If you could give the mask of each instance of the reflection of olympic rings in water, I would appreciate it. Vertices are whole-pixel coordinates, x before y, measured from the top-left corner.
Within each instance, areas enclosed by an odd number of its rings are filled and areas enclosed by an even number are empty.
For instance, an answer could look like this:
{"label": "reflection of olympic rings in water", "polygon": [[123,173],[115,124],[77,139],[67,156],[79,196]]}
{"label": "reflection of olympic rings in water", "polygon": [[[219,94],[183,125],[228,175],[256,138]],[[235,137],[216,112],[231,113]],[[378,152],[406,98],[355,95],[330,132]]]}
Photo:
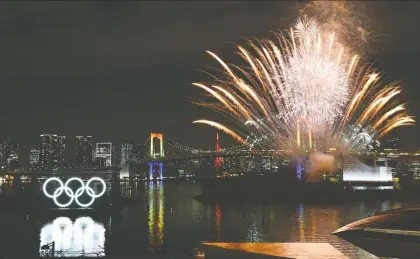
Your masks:
{"label": "reflection of olympic rings in water", "polygon": [[[103,179],[97,177],[93,177],[86,182],[86,185],[81,178],[74,177],[67,180],[65,184],[58,178],[53,177],[48,179],[44,183],[43,188],[44,194],[48,197],[53,199],[56,205],[63,208],[67,207],[75,200],[77,204],[81,207],[88,207],[93,204],[96,198],[100,197],[105,193],[106,189],[106,185]],[[95,194],[94,190],[89,186],[95,180],[102,183],[102,190],[99,194]],[[53,194],[48,193],[47,188],[48,182],[55,181],[59,183],[59,187],[55,190]],[[63,204],[58,202],[57,199],[64,191],[70,199],[68,203]],[[78,198],[85,192],[92,198],[88,203],[84,203],[80,202]],[[75,192],[67,185],[74,181],[80,182],[81,186]]]}
{"label": "reflection of olympic rings in water", "polygon": [[101,257],[105,256],[105,240],[106,238],[105,233],[106,231],[102,223],[94,221],[92,218],[83,216],[73,220],[67,217],[59,217],[50,222],[49,222],[42,227],[39,234],[40,240],[40,247],[39,251],[42,258],[46,251],[41,249],[41,246],[55,242],[55,252],[56,258],[63,257],[78,257],[83,256],[83,258],[92,257]]}

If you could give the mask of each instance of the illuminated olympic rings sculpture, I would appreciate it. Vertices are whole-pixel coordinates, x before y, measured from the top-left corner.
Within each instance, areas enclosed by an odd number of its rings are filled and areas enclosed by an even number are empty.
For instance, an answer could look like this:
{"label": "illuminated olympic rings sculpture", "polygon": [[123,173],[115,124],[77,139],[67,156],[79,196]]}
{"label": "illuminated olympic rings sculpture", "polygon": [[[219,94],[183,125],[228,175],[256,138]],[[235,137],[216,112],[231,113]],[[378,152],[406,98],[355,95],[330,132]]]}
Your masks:
{"label": "illuminated olympic rings sculpture", "polygon": [[[81,207],[88,207],[92,205],[96,198],[101,197],[105,193],[106,189],[106,185],[103,179],[97,177],[93,177],[86,182],[86,185],[81,178],[75,177],[68,179],[65,184],[58,178],[53,177],[48,179],[44,182],[43,189],[44,194],[48,197],[53,199],[55,204],[59,207],[63,208],[71,205],[74,200],[75,200],[77,204]],[[95,194],[95,191],[89,186],[94,180],[101,182],[102,186],[102,190],[99,194]],[[52,195],[47,191],[47,186],[51,181],[55,181],[59,183],[59,187],[56,189]],[[63,204],[57,201],[57,197],[64,193],[70,198],[69,202]],[[84,203],[80,202],[78,198],[85,192],[92,198],[88,203]],[[75,180],[81,184],[81,187],[74,192],[68,185]]]}

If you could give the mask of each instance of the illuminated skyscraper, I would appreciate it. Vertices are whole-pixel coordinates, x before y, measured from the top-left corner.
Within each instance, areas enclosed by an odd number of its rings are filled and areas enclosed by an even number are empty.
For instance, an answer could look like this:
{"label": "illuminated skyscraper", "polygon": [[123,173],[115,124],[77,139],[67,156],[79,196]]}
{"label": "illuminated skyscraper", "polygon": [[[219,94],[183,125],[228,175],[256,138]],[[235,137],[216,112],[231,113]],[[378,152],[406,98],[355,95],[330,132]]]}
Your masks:
{"label": "illuminated skyscraper", "polygon": [[57,145],[57,135],[51,134],[41,134],[40,137],[39,159],[39,165],[40,167],[45,169],[50,168],[53,166],[53,159],[56,153]]}
{"label": "illuminated skyscraper", "polygon": [[[220,157],[216,157],[215,162],[215,168],[220,168],[222,164],[221,158]],[[218,133],[217,132],[216,139],[216,152],[219,152],[220,150],[220,146]]]}
{"label": "illuminated skyscraper", "polygon": [[76,136],[76,162],[79,167],[86,168],[91,166],[93,161],[93,143],[92,136]]}
{"label": "illuminated skyscraper", "polygon": [[[94,162],[96,159],[96,148],[92,148],[92,158]],[[96,146],[96,145],[97,144],[93,145]]]}
{"label": "illuminated skyscraper", "polygon": [[58,136],[54,134],[41,134],[40,137],[39,161],[39,166],[44,169],[51,169],[59,167],[62,162],[64,162],[64,157],[66,149],[66,136]]}
{"label": "illuminated skyscraper", "polygon": [[0,149],[1,165],[8,166],[12,165],[11,164],[11,163],[18,162],[19,156],[19,143],[11,141],[5,141],[1,143],[0,144]]}
{"label": "illuminated skyscraper", "polygon": [[132,152],[133,148],[133,144],[129,143],[123,143],[121,147],[121,166],[125,165],[130,159]]}
{"label": "illuminated skyscraper", "polygon": [[112,165],[112,151],[113,151],[112,147],[112,143],[106,142],[108,143],[105,143],[101,142],[103,143],[97,143],[96,146],[96,158],[99,159],[99,163],[101,167],[111,167]]}
{"label": "illuminated skyscraper", "polygon": [[134,144],[131,153],[131,158],[129,159],[135,163],[139,163],[144,162],[148,154],[148,149],[147,145],[141,144]]}
{"label": "illuminated skyscraper", "polygon": [[39,149],[33,148],[31,148],[29,154],[29,164],[32,166],[38,166],[39,162],[39,159],[40,153]]}
{"label": "illuminated skyscraper", "polygon": [[64,161],[65,160],[66,146],[66,137],[64,136],[57,136],[57,144],[56,157],[55,157],[58,161],[60,163]]}

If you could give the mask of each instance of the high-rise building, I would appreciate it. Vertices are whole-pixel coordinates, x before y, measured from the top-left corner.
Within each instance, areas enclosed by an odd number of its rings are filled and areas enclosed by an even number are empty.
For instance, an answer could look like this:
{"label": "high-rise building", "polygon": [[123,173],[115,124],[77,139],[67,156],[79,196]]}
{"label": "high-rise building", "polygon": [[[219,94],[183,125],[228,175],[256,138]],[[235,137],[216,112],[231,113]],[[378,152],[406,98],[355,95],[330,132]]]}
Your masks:
{"label": "high-rise building", "polygon": [[133,144],[129,143],[123,143],[121,147],[121,166],[125,165],[130,159],[132,152],[133,148]]}
{"label": "high-rise building", "polygon": [[49,134],[44,134],[40,135],[40,144],[39,153],[40,151],[39,158],[39,166],[42,168],[47,168],[51,166],[52,158],[55,152],[55,151],[57,144],[57,135]]}
{"label": "high-rise building", "polygon": [[96,148],[92,148],[92,160],[95,161],[96,159]]}
{"label": "high-rise building", "polygon": [[59,167],[62,162],[64,162],[64,156],[66,149],[66,136],[58,136],[54,134],[41,134],[40,137],[39,160],[39,167],[46,169],[51,169]]}
{"label": "high-rise building", "polygon": [[91,166],[93,161],[93,145],[92,136],[76,136],[76,162],[79,167],[86,168]]}
{"label": "high-rise building", "polygon": [[117,155],[117,149],[115,145],[113,145],[111,151],[111,159],[112,157],[111,164],[114,165],[119,165],[120,163],[120,156],[119,156],[120,154]]}
{"label": "high-rise building", "polygon": [[[241,162],[239,158],[240,157],[230,157],[229,160],[229,168],[231,171],[242,172],[240,162]],[[225,164],[225,159],[224,162]]]}
{"label": "high-rise building", "polygon": [[57,151],[56,158],[59,162],[63,162],[65,160],[66,146],[66,136],[57,136]]}
{"label": "high-rise building", "polygon": [[7,166],[7,160],[9,155],[8,154],[8,149],[6,145],[7,145],[7,141],[3,141],[5,142],[0,142],[0,165],[3,166]]}
{"label": "high-rise building", "polygon": [[5,166],[9,166],[13,163],[18,162],[19,158],[19,143],[6,140],[8,141],[1,142],[0,145],[0,154],[1,162],[0,160],[1,165]]}
{"label": "high-rise building", "polygon": [[149,153],[148,152],[148,148],[146,145],[142,144],[134,144],[132,149],[131,154],[130,160],[135,163],[139,163],[144,162]]}
{"label": "high-rise building", "polygon": [[29,152],[29,164],[32,166],[38,166],[39,163],[40,153],[39,149],[33,148],[31,148]]}
{"label": "high-rise building", "polygon": [[111,167],[112,165],[112,153],[113,149],[112,147],[112,143],[106,142],[107,143],[101,142],[103,143],[97,143],[96,146],[96,158],[99,159],[99,165],[102,167]]}

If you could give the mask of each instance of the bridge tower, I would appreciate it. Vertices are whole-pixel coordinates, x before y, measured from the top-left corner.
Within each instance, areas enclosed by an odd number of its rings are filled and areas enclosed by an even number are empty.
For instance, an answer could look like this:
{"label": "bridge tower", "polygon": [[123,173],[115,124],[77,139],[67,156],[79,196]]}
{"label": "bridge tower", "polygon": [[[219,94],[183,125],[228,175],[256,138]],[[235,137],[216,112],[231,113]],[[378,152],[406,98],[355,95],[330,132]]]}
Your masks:
{"label": "bridge tower", "polygon": [[[161,161],[157,161],[157,159],[162,158],[164,157],[163,140],[163,134],[159,133],[151,133],[150,138],[150,160],[148,163],[149,171],[149,175],[148,180],[151,181],[157,180],[160,181],[163,179],[163,162]],[[159,141],[159,151],[157,154],[154,143],[154,139],[158,139]],[[154,173],[157,169],[159,176],[157,179],[154,177]]]}
{"label": "bridge tower", "polygon": [[[222,164],[221,158],[220,157],[216,157],[215,160],[215,168],[220,168]],[[220,146],[218,133],[217,131],[216,138],[216,152],[220,152]]]}
{"label": "bridge tower", "polygon": [[[150,157],[153,158],[162,157],[164,156],[163,143],[163,134],[159,133],[151,133],[150,138]],[[159,141],[160,146],[159,153],[155,153],[154,138],[155,140],[155,138],[159,140]]]}

